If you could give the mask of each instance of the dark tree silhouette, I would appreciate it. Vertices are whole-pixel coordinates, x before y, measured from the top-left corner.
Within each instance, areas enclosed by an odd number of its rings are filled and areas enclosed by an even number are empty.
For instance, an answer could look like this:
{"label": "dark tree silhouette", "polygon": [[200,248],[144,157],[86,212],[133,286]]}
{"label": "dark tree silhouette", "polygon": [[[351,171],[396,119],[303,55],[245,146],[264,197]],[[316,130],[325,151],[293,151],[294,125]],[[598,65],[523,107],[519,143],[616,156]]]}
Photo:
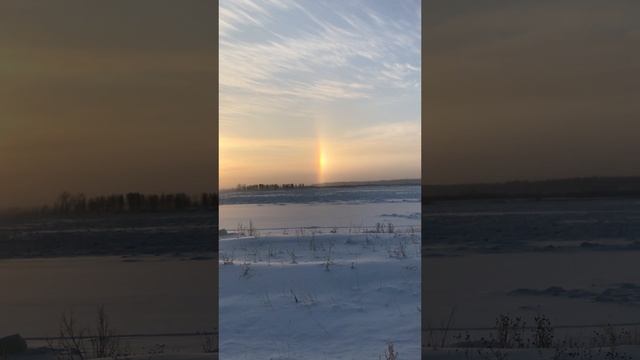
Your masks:
{"label": "dark tree silhouette", "polygon": [[39,209],[40,213],[69,214],[91,214],[126,213],[171,211],[208,210],[217,209],[218,203],[218,193],[205,193],[191,196],[185,193],[164,194],[145,194],[137,192],[132,192],[125,194],[116,194],[88,197],[82,193],[74,195],[67,191],[63,191],[57,198],[53,206],[45,206]]}

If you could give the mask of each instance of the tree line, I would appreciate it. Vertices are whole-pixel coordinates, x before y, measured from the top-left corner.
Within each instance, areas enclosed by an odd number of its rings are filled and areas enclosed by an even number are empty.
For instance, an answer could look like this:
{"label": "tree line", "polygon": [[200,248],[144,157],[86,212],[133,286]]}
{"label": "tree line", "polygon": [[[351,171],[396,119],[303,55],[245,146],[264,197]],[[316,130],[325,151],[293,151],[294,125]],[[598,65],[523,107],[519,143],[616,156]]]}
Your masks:
{"label": "tree line", "polygon": [[125,194],[115,194],[89,197],[82,193],[74,194],[65,191],[59,195],[53,205],[43,207],[42,211],[46,213],[65,214],[106,213],[141,212],[174,211],[197,209],[217,209],[218,203],[218,193],[203,193],[199,195],[188,195],[184,193],[154,194],[145,194],[137,192],[133,192]]}
{"label": "tree line", "polygon": [[290,183],[288,184],[255,184],[249,185],[243,184],[239,184],[235,187],[237,191],[244,191],[265,190],[278,190],[285,189],[283,190],[294,189],[300,189],[306,186],[303,184],[296,184]]}
{"label": "tree line", "polygon": [[606,197],[630,197],[635,198],[640,197],[640,177],[585,177],[581,178],[555,179],[532,181],[513,181],[498,183],[463,184],[445,185],[422,185],[422,191],[423,203],[432,200],[480,199],[501,198],[543,198],[558,197],[581,198]]}

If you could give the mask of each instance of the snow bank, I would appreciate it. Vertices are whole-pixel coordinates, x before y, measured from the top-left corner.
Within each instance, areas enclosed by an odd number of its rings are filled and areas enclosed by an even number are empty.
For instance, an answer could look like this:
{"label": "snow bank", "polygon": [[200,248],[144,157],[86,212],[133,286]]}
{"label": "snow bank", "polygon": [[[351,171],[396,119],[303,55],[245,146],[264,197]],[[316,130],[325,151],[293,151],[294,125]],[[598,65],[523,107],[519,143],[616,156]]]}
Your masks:
{"label": "snow bank", "polygon": [[420,353],[420,233],[410,231],[390,233],[328,233],[322,234],[298,229],[294,234],[279,236],[228,238],[220,242],[220,357],[227,359],[375,359],[384,354],[388,342],[392,342],[402,359],[419,359]]}

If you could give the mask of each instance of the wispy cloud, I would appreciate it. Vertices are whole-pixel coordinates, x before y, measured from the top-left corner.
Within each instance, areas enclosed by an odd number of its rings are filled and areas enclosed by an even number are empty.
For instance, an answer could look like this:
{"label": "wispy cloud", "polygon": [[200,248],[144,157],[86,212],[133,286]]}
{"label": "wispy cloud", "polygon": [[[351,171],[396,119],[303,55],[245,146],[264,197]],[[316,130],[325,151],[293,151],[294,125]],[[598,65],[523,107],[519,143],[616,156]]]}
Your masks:
{"label": "wispy cloud", "polygon": [[[324,2],[286,0],[257,2],[252,0],[234,1],[227,0],[220,3],[220,77],[221,93],[231,93],[235,96],[225,96],[224,107],[237,108],[236,102],[244,102],[247,96],[260,97],[275,107],[280,103],[289,103],[297,101],[335,101],[370,98],[383,91],[390,89],[414,89],[419,86],[420,57],[419,52],[420,33],[419,19],[413,12],[408,13],[416,18],[412,21],[390,18],[377,9],[368,6],[367,2],[344,2],[345,9],[335,5],[330,8]],[[244,110],[250,112],[260,112],[268,109],[260,107]]]}
{"label": "wispy cloud", "polygon": [[343,138],[346,140],[352,140],[357,139],[366,142],[374,142],[383,141],[399,143],[420,143],[420,137],[414,135],[421,133],[421,124],[413,120],[410,121],[399,121],[373,125],[352,131],[346,134]]}
{"label": "wispy cloud", "polygon": [[221,2],[219,10],[219,32],[221,37],[225,37],[247,25],[264,26],[266,21],[272,20],[271,10],[276,9],[286,9],[295,4],[292,0],[268,0],[264,1],[242,0],[233,0],[231,1],[225,1]]}

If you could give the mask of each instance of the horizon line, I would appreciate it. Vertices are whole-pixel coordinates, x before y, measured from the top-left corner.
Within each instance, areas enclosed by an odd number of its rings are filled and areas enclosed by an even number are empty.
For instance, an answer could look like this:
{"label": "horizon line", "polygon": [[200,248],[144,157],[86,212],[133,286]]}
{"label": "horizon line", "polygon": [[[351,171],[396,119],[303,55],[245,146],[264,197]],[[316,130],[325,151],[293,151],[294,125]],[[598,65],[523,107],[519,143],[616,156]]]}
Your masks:
{"label": "horizon line", "polygon": [[353,180],[337,181],[317,182],[313,183],[295,182],[269,182],[247,183],[239,183],[231,187],[220,187],[219,191],[229,190],[233,190],[237,188],[237,186],[253,186],[262,184],[263,185],[286,185],[288,184],[303,185],[307,187],[322,186],[332,185],[339,184],[353,184],[376,183],[393,182],[410,181],[414,181],[421,182],[421,178],[417,177],[418,178],[399,178],[387,179],[365,180]]}
{"label": "horizon line", "polygon": [[422,182],[421,186],[458,186],[481,185],[493,185],[517,183],[525,183],[548,182],[560,181],[577,180],[613,179],[638,179],[640,182],[640,175],[608,175],[604,176],[600,175],[591,175],[589,176],[556,177],[546,178],[531,179],[516,178],[508,180],[483,181],[465,182],[437,183],[428,183]]}

